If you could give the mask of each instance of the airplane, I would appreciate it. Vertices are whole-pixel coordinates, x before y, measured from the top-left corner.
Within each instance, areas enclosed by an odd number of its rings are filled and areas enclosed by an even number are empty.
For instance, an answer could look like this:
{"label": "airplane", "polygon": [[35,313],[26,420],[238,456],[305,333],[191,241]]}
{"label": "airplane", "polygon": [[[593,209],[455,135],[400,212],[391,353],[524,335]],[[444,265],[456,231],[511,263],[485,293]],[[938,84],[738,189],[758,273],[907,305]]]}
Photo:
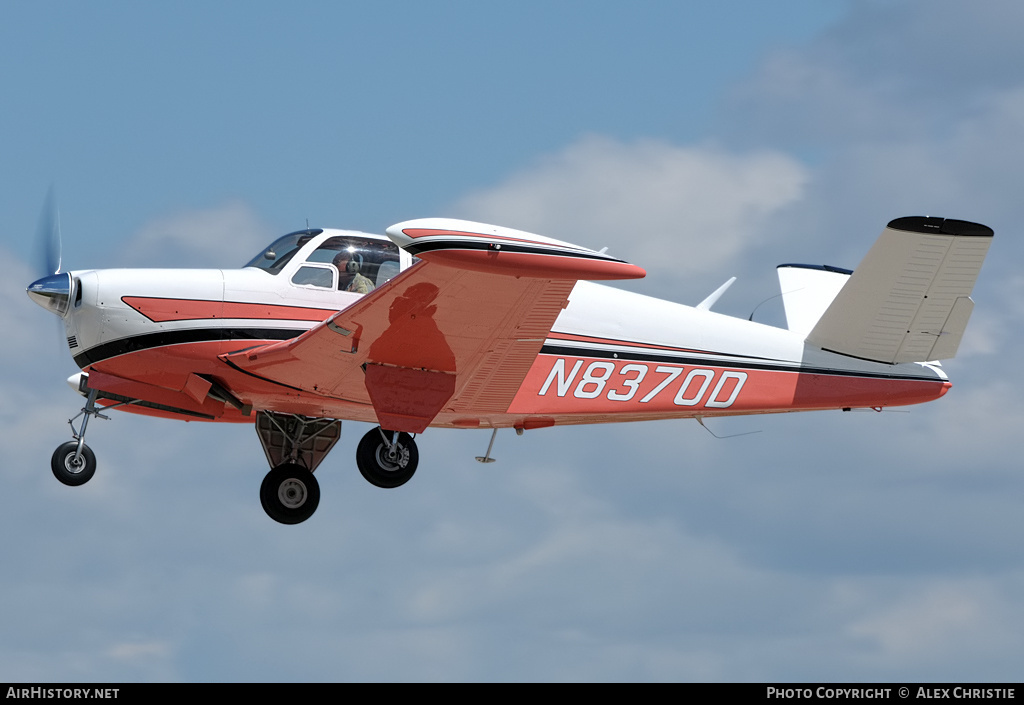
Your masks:
{"label": "airplane", "polygon": [[388,227],[385,235],[310,227],[279,238],[240,269],[114,269],[59,271],[33,282],[26,291],[33,300],[62,319],[69,350],[81,371],[67,380],[87,401],[70,423],[73,438],[54,451],[50,470],[65,485],[80,486],[96,473],[96,456],[84,442],[88,421],[110,409],[180,420],[253,424],[271,468],[261,484],[260,499],[267,516],[283,524],[300,524],[315,512],[321,495],[314,473],[340,438],[342,419],[376,424],[356,446],[356,465],[365,479],[377,487],[395,488],[411,480],[420,460],[414,437],[432,427],[492,430],[486,455],[476,459],[488,463],[498,428],[513,428],[517,434],[560,425],[728,416],[833,409],[873,409],[921,403],[942,397],[952,386],[938,361],[955,356],[973,307],[970,295],[994,233],[982,224],[932,217],[903,217],[890,222],[855,271],[822,265],[782,264],[778,270],[786,329],[721,314],[710,310],[735,277],[693,308],[595,282],[642,278],[645,270],[601,251],[506,227],[442,218],[411,220]]}

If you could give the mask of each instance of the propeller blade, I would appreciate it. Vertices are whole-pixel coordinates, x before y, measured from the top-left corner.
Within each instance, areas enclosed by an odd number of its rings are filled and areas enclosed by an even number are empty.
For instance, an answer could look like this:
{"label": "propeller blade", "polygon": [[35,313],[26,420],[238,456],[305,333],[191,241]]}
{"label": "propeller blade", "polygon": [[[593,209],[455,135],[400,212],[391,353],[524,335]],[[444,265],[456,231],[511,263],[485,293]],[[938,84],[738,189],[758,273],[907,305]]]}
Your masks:
{"label": "propeller blade", "polygon": [[[60,230],[59,213],[54,186],[50,185],[37,225],[34,246],[37,271],[41,274],[38,280],[29,285],[27,292],[33,301],[62,317],[67,313],[70,303],[71,283],[69,274],[59,277],[62,264],[62,247]],[[61,347],[65,347],[65,328],[63,319],[55,321],[57,335]]]}
{"label": "propeller blade", "polygon": [[48,191],[38,223],[35,240],[39,270],[48,276],[58,273],[61,267],[61,253],[62,247],[60,230],[59,213],[56,202],[55,190],[52,185]]}

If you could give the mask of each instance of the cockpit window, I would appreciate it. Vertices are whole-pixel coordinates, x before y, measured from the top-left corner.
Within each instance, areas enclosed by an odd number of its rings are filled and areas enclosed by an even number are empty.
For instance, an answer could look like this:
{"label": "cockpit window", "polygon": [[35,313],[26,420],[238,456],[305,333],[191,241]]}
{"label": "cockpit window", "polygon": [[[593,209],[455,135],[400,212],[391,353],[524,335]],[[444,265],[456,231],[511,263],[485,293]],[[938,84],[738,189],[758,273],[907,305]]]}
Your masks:
{"label": "cockpit window", "polygon": [[388,241],[350,236],[336,236],[328,239],[309,256],[306,262],[326,263],[333,264],[339,271],[338,289],[359,293],[368,293],[399,273],[399,248],[392,242]]}
{"label": "cockpit window", "polygon": [[295,253],[305,245],[314,237],[324,231],[317,229],[295,232],[281,237],[247,264],[246,267],[255,267],[276,274],[294,257]]}

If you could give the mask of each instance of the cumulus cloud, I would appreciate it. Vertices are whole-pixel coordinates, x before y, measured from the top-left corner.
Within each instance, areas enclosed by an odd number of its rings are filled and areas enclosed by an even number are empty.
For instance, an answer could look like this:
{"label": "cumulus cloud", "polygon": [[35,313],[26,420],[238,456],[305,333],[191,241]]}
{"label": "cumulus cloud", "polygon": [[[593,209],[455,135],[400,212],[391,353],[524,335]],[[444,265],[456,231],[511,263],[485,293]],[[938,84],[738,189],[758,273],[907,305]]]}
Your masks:
{"label": "cumulus cloud", "polygon": [[967,7],[957,2],[910,0],[898,3],[855,3],[846,18],[805,46],[780,49],[767,56],[758,71],[733,89],[721,108],[722,140],[751,148],[764,144],[814,156],[815,178],[801,204],[803,228],[820,233],[873,232],[884,219],[907,215],[935,215],[980,221],[998,227],[1018,223],[1018,193],[1024,154],[1024,90],[1017,68],[1024,59],[1021,43],[1008,39],[1024,30],[1024,8],[1018,3],[995,0]]}
{"label": "cumulus cloud", "polygon": [[1012,0],[993,0],[968,6],[953,0],[907,0],[903,2],[864,2],[851,4],[845,18],[805,46],[781,48],[768,56],[750,77],[733,88],[724,119],[746,140],[759,137],[790,144],[834,146],[865,138],[882,141],[927,135],[940,138],[953,122],[970,117],[987,96],[1020,86],[1017,68],[1024,59],[1024,50],[1016,39],[1024,25],[1024,9]]}
{"label": "cumulus cloud", "polygon": [[467,195],[455,204],[452,210],[461,217],[520,228],[598,249],[607,246],[611,254],[627,259],[651,271],[683,276],[714,267],[736,257],[742,248],[756,244],[770,216],[800,200],[810,174],[798,160],[771,149],[738,154],[710,146],[682,146],[658,140],[621,141],[599,136],[588,136],[520,171],[494,187]]}

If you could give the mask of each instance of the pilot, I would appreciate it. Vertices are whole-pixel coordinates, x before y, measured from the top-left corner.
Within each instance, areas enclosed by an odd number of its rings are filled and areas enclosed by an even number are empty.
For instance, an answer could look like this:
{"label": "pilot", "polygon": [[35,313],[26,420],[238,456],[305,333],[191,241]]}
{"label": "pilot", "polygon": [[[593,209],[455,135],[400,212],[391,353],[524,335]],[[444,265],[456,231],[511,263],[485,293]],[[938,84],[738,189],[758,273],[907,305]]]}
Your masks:
{"label": "pilot", "polygon": [[358,253],[342,250],[332,259],[339,272],[339,290],[363,294],[369,293],[375,288],[371,280],[360,273],[363,262],[362,256]]}

